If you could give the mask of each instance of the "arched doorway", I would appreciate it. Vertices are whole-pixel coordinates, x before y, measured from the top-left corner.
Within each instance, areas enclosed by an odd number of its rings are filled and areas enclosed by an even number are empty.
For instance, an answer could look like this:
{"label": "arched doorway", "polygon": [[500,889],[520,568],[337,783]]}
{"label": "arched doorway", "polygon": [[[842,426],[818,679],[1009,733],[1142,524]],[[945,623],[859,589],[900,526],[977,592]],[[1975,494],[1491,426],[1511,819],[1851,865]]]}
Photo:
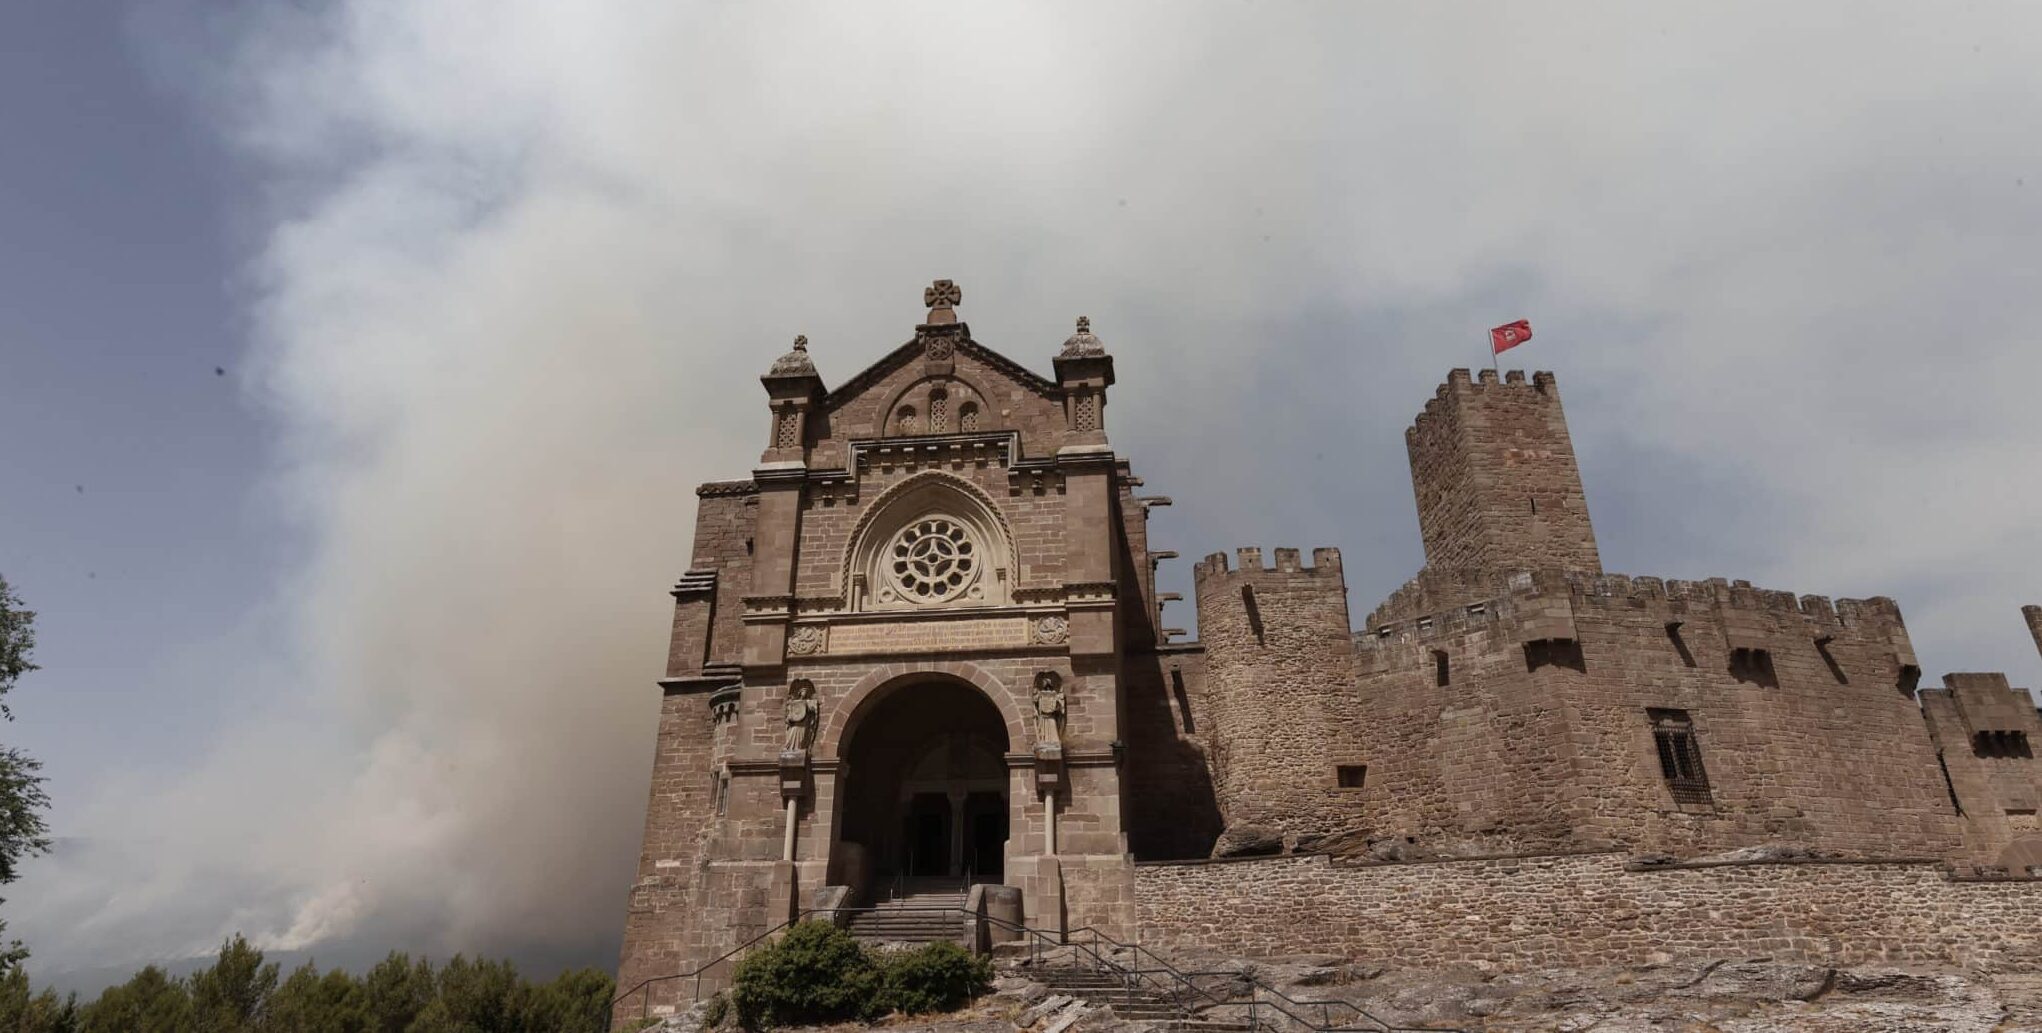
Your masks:
{"label": "arched doorway", "polygon": [[998,882],[1003,877],[1009,817],[1006,724],[999,710],[976,687],[946,678],[909,682],[864,703],[847,728],[839,830],[833,854],[832,880],[848,884],[868,901],[907,881]]}

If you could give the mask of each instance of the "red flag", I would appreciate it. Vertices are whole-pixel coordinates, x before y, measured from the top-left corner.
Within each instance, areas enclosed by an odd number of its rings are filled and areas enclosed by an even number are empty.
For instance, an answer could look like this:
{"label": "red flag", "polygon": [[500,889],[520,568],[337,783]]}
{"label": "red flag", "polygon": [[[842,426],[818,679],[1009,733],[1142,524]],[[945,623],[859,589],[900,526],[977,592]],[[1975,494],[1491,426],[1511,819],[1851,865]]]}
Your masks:
{"label": "red flag", "polygon": [[1492,354],[1498,354],[1526,341],[1532,337],[1532,330],[1528,320],[1519,320],[1491,330]]}

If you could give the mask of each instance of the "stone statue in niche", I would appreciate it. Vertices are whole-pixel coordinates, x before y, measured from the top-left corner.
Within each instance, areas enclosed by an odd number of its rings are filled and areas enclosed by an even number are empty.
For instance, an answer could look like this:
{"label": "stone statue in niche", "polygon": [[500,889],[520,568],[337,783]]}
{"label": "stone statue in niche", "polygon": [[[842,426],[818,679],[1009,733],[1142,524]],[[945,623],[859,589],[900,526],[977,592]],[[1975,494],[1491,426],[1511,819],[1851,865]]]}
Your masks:
{"label": "stone statue in niche", "polygon": [[806,749],[819,715],[819,706],[814,699],[815,692],[813,684],[805,678],[791,682],[785,708],[786,735],[783,745],[783,752],[798,752]]}
{"label": "stone statue in niche", "polygon": [[1067,709],[1059,675],[1052,671],[1043,671],[1036,674],[1034,702],[1037,719],[1037,745],[1061,746],[1061,741],[1059,721]]}

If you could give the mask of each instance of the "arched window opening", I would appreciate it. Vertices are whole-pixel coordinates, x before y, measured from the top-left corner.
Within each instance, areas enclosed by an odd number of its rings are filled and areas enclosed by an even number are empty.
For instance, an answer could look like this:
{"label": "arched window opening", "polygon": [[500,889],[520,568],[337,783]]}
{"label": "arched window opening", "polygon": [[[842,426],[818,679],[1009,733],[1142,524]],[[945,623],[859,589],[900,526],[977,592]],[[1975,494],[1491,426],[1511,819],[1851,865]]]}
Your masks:
{"label": "arched window opening", "polygon": [[896,419],[896,429],[898,434],[905,435],[912,435],[917,433],[917,412],[913,406],[905,405],[898,409]]}
{"label": "arched window opening", "polygon": [[948,392],[941,388],[931,390],[928,401],[929,429],[932,434],[948,433]]}
{"label": "arched window opening", "polygon": [[931,472],[918,475],[881,498],[854,534],[845,565],[847,603],[859,611],[958,605],[1001,605],[1010,601],[1011,537],[989,502],[965,482],[945,473]]}
{"label": "arched window opening", "polygon": [[980,429],[980,411],[977,404],[970,402],[965,402],[959,408],[959,429],[963,432],[974,432]]}

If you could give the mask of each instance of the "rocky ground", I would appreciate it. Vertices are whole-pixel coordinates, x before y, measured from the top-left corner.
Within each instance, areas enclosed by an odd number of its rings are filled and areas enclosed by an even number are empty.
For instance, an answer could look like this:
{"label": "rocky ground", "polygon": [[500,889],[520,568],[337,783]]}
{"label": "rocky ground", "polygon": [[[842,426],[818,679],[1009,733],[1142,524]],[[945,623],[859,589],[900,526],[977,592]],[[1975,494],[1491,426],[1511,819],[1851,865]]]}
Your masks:
{"label": "rocky ground", "polygon": [[[1361,1013],[1404,1027],[1430,1027],[1486,1033],[1557,1031],[1561,1033],[1767,1033],[1941,1033],[2042,1033],[2042,976],[1993,977],[1946,970],[1872,966],[1838,969],[1760,959],[1502,974],[1473,968],[1417,971],[1320,955],[1248,961],[1218,957],[1176,959],[1183,970],[1233,973],[1200,977],[1202,985],[1222,999],[1246,990],[1246,975],[1301,1001],[1327,1002],[1308,1010],[1353,1029],[1377,1029]],[[1163,1033],[1157,1025],[1122,1020],[1109,1009],[1072,1000],[1029,978],[1029,964],[1006,964],[994,992],[961,1013],[883,1021],[879,1028],[905,1033]],[[1207,1007],[1199,1017],[1223,1022],[1245,1016],[1241,1006]],[[668,1022],[673,1033],[700,1033],[699,1013]]]}

